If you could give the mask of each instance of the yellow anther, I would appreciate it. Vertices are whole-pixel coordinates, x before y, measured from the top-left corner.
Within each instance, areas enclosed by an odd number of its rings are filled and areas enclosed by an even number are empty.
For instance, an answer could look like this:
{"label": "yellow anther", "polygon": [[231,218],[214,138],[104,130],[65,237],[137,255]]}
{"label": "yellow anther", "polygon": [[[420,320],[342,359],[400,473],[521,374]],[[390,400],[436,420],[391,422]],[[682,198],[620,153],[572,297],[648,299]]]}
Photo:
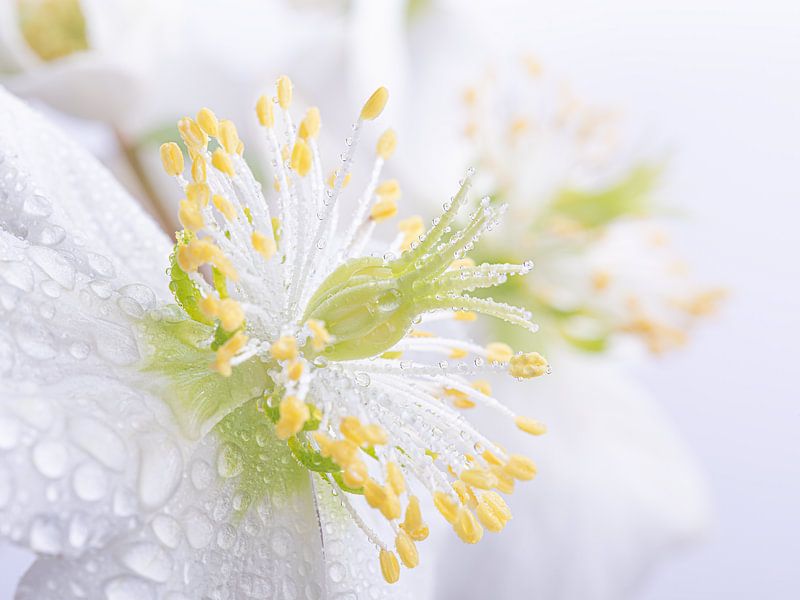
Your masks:
{"label": "yellow anther", "polygon": [[386,495],[386,500],[378,507],[383,516],[388,520],[392,520],[399,519],[402,513],[401,505],[398,497],[389,485],[385,487]]}
{"label": "yellow anther", "polygon": [[513,377],[527,379],[538,377],[547,373],[548,365],[546,359],[536,352],[531,352],[513,356],[510,361],[509,372]]}
{"label": "yellow anther", "polygon": [[188,199],[201,208],[205,208],[208,204],[210,199],[210,187],[205,183],[191,183],[186,185],[185,190]]}
{"label": "yellow anther", "polygon": [[401,529],[398,532],[395,541],[395,546],[400,559],[406,568],[413,568],[419,565],[419,555],[415,544],[410,535]]}
{"label": "yellow anther", "polygon": [[354,416],[346,416],[341,420],[339,428],[342,434],[348,439],[359,446],[363,444],[366,440],[363,433],[363,429],[360,420]]}
{"label": "yellow anther", "polygon": [[227,153],[231,154],[236,153],[240,140],[234,123],[229,120],[223,120],[219,122],[219,141]]}
{"label": "yellow anther", "polygon": [[470,311],[455,311],[454,316],[455,320],[469,322],[477,320],[477,313]]}
{"label": "yellow anther", "polygon": [[422,541],[427,538],[429,531],[428,527],[423,521],[418,498],[415,496],[410,496],[408,502],[404,522],[400,525],[409,535],[414,541]]}
{"label": "yellow anther", "polygon": [[221,346],[217,351],[215,361],[211,364],[212,369],[218,372],[225,377],[231,376],[232,370],[230,361],[237,352],[245,346],[249,338],[241,332],[238,332]]}
{"label": "yellow anther", "polygon": [[236,214],[233,204],[221,195],[215,194],[212,198],[212,202],[215,208],[229,221],[234,221]]}
{"label": "yellow anther", "polygon": [[184,158],[180,148],[175,142],[170,142],[161,145],[160,150],[160,155],[163,168],[168,175],[173,176],[179,175],[183,172],[184,166]]}
{"label": "yellow anther", "polygon": [[275,431],[278,438],[284,440],[297,433],[302,430],[303,426],[310,416],[310,412],[307,405],[301,400],[295,396],[291,395],[283,398],[279,406],[279,419],[275,427]]}
{"label": "yellow anther", "polygon": [[306,140],[316,138],[319,134],[321,123],[320,110],[316,107],[311,107],[308,110],[298,129],[298,136]]}
{"label": "yellow anther", "polygon": [[235,152],[239,155],[242,156],[244,152],[244,144],[242,140],[240,139],[237,144]]}
{"label": "yellow anther", "polygon": [[208,138],[206,134],[194,120],[189,117],[185,117],[178,121],[178,130],[187,147],[195,152],[206,149]]}
{"label": "yellow anther", "polygon": [[611,282],[611,274],[607,271],[597,271],[592,274],[591,280],[593,289],[597,291],[603,291],[607,289]]}
{"label": "yellow anther", "polygon": [[312,165],[312,153],[306,142],[301,139],[297,139],[291,154],[290,167],[302,177],[306,176],[310,172]]}
{"label": "yellow anther", "polygon": [[281,187],[280,182],[278,176],[274,176],[273,179],[273,187],[274,191],[279,192],[281,191]]}
{"label": "yellow anther", "polygon": [[281,155],[282,159],[284,162],[288,160],[290,156],[290,151],[287,145],[283,145],[281,149]]}
{"label": "yellow anther", "polygon": [[542,73],[542,68],[541,64],[535,57],[531,56],[526,56],[522,59],[525,67],[528,73],[532,77],[539,77]]}
{"label": "yellow anther", "polygon": [[[336,178],[338,174],[338,171],[334,170],[329,175],[327,182],[328,187],[333,188],[335,187]],[[351,173],[347,173],[344,178],[342,185],[342,189],[347,187],[351,179]]]}
{"label": "yellow anther", "polygon": [[481,455],[484,460],[490,465],[501,466],[504,464],[494,453],[489,450],[485,450]]}
{"label": "yellow anther", "polygon": [[454,524],[457,517],[459,505],[450,495],[440,491],[438,491],[433,494],[434,505],[436,508],[449,524]]}
{"label": "yellow anther", "polygon": [[380,445],[384,445],[388,443],[388,436],[385,430],[380,425],[374,424],[364,425],[362,429],[362,433],[367,443],[372,446]]}
{"label": "yellow anther", "polygon": [[398,560],[395,554],[391,551],[384,549],[380,549],[379,558],[381,572],[386,582],[391,584],[395,583],[399,580],[400,572],[400,568]]}
{"label": "yellow anther", "polygon": [[222,326],[225,331],[232,332],[239,328],[244,322],[245,316],[240,304],[235,300],[227,298],[220,301],[218,309],[218,315]]}
{"label": "yellow anther", "polygon": [[256,108],[258,119],[261,125],[270,129],[274,127],[275,120],[274,113],[274,102],[272,98],[269,98],[265,95],[261,95],[257,101]]}
{"label": "yellow anther", "polygon": [[387,481],[397,496],[401,494],[405,491],[405,480],[402,472],[399,466],[393,462],[389,462],[387,465]]}
{"label": "yellow anther", "polygon": [[465,257],[460,259],[455,260],[449,265],[449,269],[454,270],[459,269],[463,267],[475,267],[475,261],[469,257]]}
{"label": "yellow anther", "polygon": [[546,433],[546,427],[543,423],[531,418],[523,416],[517,416],[515,419],[516,426],[521,430],[532,435],[541,435]]}
{"label": "yellow anther", "polygon": [[480,541],[483,535],[483,528],[472,511],[464,507],[459,507],[457,513],[456,519],[453,525],[455,531],[461,540],[469,544],[474,544]]}
{"label": "yellow anther", "polygon": [[273,343],[270,348],[270,355],[276,360],[294,360],[298,354],[296,337],[290,335],[286,335],[281,337]]}
{"label": "yellow anther", "polygon": [[495,475],[489,471],[477,468],[465,469],[460,475],[460,477],[466,484],[479,489],[489,490],[493,488],[497,485],[497,479]]}
{"label": "yellow anther", "polygon": [[456,408],[467,409],[475,407],[475,403],[468,398],[467,394],[459,390],[452,388],[445,388],[444,391],[445,395],[451,398],[453,404]]}
{"label": "yellow anther", "polygon": [[182,199],[179,204],[178,217],[181,224],[185,229],[196,232],[203,228],[205,224],[201,212],[196,203],[188,199]]}
{"label": "yellow anther", "polygon": [[353,488],[359,488],[363,486],[368,476],[367,468],[363,461],[356,459],[351,461],[343,471],[342,476],[345,484]]}
{"label": "yellow anther", "polygon": [[533,479],[537,472],[536,466],[532,460],[522,455],[511,455],[509,460],[503,468],[508,475],[518,480],[525,481]]}
{"label": "yellow anther", "polygon": [[329,446],[327,450],[332,459],[339,465],[344,468],[350,465],[358,456],[358,446],[351,441],[346,439],[342,440],[334,440]]}
{"label": "yellow anther", "polygon": [[222,251],[211,242],[205,239],[193,239],[189,244],[179,247],[177,259],[180,267],[186,272],[195,272],[199,266],[211,262]]}
{"label": "yellow anther", "polygon": [[200,109],[197,115],[196,120],[201,129],[209,136],[217,137],[218,133],[218,119],[212,110],[204,107]]}
{"label": "yellow anther", "polygon": [[360,114],[360,119],[365,120],[374,120],[381,114],[388,100],[388,89],[382,86],[377,89],[369,98],[364,105]]}
{"label": "yellow anther", "polygon": [[289,379],[296,381],[300,379],[302,375],[304,368],[303,362],[299,361],[292,361],[289,365],[286,371]]}
{"label": "yellow anther", "polygon": [[382,486],[373,479],[372,478],[368,478],[363,485],[365,499],[369,506],[373,508],[379,508],[386,502],[388,495],[387,489]]}
{"label": "yellow anther", "polygon": [[402,220],[398,224],[398,230],[405,235],[404,236],[401,246],[402,250],[409,250],[413,242],[417,240],[424,231],[424,224],[422,218],[419,216],[412,216],[412,217]]}
{"label": "yellow anther", "polygon": [[492,509],[502,520],[506,522],[512,518],[512,514],[510,509],[502,497],[495,492],[491,491],[483,494],[481,498],[482,501],[490,505]]}
{"label": "yellow anther", "polygon": [[376,222],[380,222],[388,219],[396,215],[398,211],[398,208],[395,200],[389,199],[381,199],[372,206],[370,213],[371,219]]}
{"label": "yellow anther", "polygon": [[397,136],[394,130],[388,128],[379,138],[377,143],[376,150],[377,155],[384,160],[389,159],[395,151],[397,143]]}
{"label": "yellow anther", "polygon": [[499,532],[504,528],[505,522],[495,512],[489,504],[482,500],[478,504],[475,510],[479,521],[485,528],[491,532]]}
{"label": "yellow anther", "polygon": [[213,296],[209,295],[202,298],[198,304],[201,311],[206,317],[210,318],[214,318],[217,316],[219,308],[217,300]]}
{"label": "yellow anther", "polygon": [[276,244],[273,238],[267,236],[255,230],[251,235],[251,242],[255,250],[264,258],[268,260],[274,255],[277,250]]}
{"label": "yellow anther", "polygon": [[449,358],[456,359],[460,359],[465,357],[468,355],[468,351],[460,348],[453,348],[449,354]]}
{"label": "yellow anther", "polygon": [[233,164],[229,155],[221,148],[217,148],[212,155],[212,165],[220,171],[232,178],[235,174]]}
{"label": "yellow anther", "polygon": [[195,183],[205,184],[207,177],[207,167],[205,159],[202,155],[199,154],[193,159],[191,171],[192,178]]}
{"label": "yellow anther", "polygon": [[324,324],[321,320],[311,319],[306,323],[311,333],[311,340],[312,348],[316,351],[320,351],[324,349],[330,341],[331,337]]}
{"label": "yellow anther", "polygon": [[317,443],[320,449],[321,454],[326,457],[330,456],[330,450],[333,440],[326,434],[320,431],[316,431],[311,435]]}
{"label": "yellow anther", "polygon": [[472,387],[477,391],[485,395],[490,396],[492,395],[492,390],[490,382],[483,379],[472,381]]}
{"label": "yellow anther", "polygon": [[471,488],[462,480],[457,480],[453,482],[452,486],[462,504],[473,506],[477,505],[477,500]]}
{"label": "yellow anther", "polygon": [[375,193],[383,200],[398,200],[401,196],[401,191],[399,183],[395,178],[381,182],[377,187]]}
{"label": "yellow anther", "polygon": [[486,345],[487,360],[491,363],[505,363],[510,361],[514,355],[513,349],[507,344],[500,342],[494,342]]}
{"label": "yellow anther", "polygon": [[434,334],[430,332],[422,330],[414,329],[409,333],[410,337],[419,338],[427,338],[434,337]]}
{"label": "yellow anther", "polygon": [[497,477],[497,484],[494,488],[505,494],[509,494],[513,493],[515,486],[515,480],[511,475],[504,470],[504,466],[490,465],[490,471]]}
{"label": "yellow anther", "polygon": [[292,99],[293,84],[288,76],[283,75],[277,80],[276,85],[278,101],[281,108],[285,110],[290,106]]}

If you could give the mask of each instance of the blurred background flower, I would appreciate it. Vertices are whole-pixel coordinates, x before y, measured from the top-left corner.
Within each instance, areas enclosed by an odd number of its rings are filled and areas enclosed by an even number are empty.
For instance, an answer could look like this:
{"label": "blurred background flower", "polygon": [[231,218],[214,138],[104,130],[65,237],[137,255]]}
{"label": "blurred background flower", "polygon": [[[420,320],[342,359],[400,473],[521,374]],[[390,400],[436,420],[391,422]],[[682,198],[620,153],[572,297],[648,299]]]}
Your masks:
{"label": "blurred background flower", "polygon": [[[236,121],[249,152],[261,142],[247,127],[256,98],[280,73],[291,73],[299,98],[323,98],[322,148],[337,148],[340,141],[325,136],[349,125],[348,108],[381,83],[393,91],[388,117],[401,138],[393,172],[404,188],[402,202],[428,218],[437,212],[467,163],[480,168],[482,192],[509,202],[514,235],[491,238],[477,250],[488,259],[533,259],[537,266],[524,287],[509,281],[502,295],[533,308],[543,329],[530,339],[512,337],[500,327],[490,333],[515,347],[546,348],[555,367],[548,392],[516,401],[548,417],[549,434],[540,440],[540,484],[514,503],[516,526],[480,548],[443,547],[436,597],[481,597],[483,581],[504,598],[532,591],[545,598],[790,597],[800,587],[788,557],[800,554],[797,540],[781,534],[800,496],[797,475],[796,411],[784,362],[799,331],[790,301],[800,274],[790,258],[798,253],[791,223],[796,216],[797,104],[800,100],[800,8],[789,2],[658,1],[645,7],[628,0],[599,5],[581,0],[553,3],[500,0],[490,5],[442,0],[316,0],[195,2],[185,11],[178,2],[153,3],[10,0],[2,4],[0,58],[5,86],[65,113],[64,122],[125,180],[168,230],[177,200],[158,168],[157,148],[176,119],[207,104]],[[669,549],[698,539],[712,522],[706,488],[693,454],[711,479],[716,526],[710,543],[647,578]],[[721,300],[720,284],[732,291],[720,318],[694,328]],[[766,508],[758,519],[751,518],[754,505]],[[690,452],[670,422],[689,440]]]}

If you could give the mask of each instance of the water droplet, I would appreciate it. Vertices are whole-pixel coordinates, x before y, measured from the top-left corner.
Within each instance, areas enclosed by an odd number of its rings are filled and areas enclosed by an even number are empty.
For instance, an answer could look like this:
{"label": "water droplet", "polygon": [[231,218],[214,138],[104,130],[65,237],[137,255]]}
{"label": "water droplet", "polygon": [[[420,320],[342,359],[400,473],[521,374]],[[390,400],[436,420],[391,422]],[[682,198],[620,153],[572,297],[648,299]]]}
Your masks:
{"label": "water droplet", "polygon": [[85,501],[92,502],[100,500],[106,495],[108,484],[106,472],[95,463],[84,463],[75,470],[72,478],[73,488],[77,496]]}
{"label": "water droplet", "polygon": [[94,294],[101,299],[106,299],[110,297],[113,291],[113,289],[109,282],[102,280],[96,280],[89,283],[89,287]]}
{"label": "water droplet", "polygon": [[0,417],[0,450],[8,450],[14,448],[17,444],[19,440],[20,428],[17,420],[6,417]]}
{"label": "water droplet", "polygon": [[30,534],[30,546],[32,550],[38,553],[56,555],[62,550],[61,532],[57,522],[53,519],[44,517],[37,517],[31,525]]}
{"label": "water droplet", "polygon": [[25,199],[22,208],[24,212],[31,216],[43,218],[49,216],[52,212],[52,207],[50,201],[45,197],[39,194],[32,194]]}
{"label": "water droplet", "polygon": [[180,543],[182,532],[181,527],[177,520],[170,516],[161,514],[155,517],[152,522],[151,526],[157,538],[169,548],[176,548]]}
{"label": "water droplet", "polygon": [[151,585],[137,577],[129,576],[125,575],[116,577],[107,582],[104,587],[104,593],[107,600],[154,600],[155,596]]}
{"label": "water droplet", "polygon": [[69,435],[76,445],[102,464],[116,471],[121,471],[125,468],[127,456],[126,448],[121,438],[109,427],[98,420],[91,417],[74,417],[69,420],[68,427]]}
{"label": "water droplet", "polygon": [[399,291],[395,289],[390,289],[381,294],[377,301],[379,310],[383,312],[389,312],[397,310],[400,306],[401,302],[401,295]]}
{"label": "water droplet", "polygon": [[173,564],[172,559],[165,549],[157,544],[149,542],[127,544],[118,550],[119,561],[136,574],[153,581],[161,583],[168,581],[172,573]]}
{"label": "water droplet", "polygon": [[39,232],[37,238],[33,241],[46,246],[53,246],[58,244],[63,241],[66,236],[65,230],[61,227],[57,225],[45,225]]}
{"label": "water droplet", "polygon": [[177,487],[182,473],[183,462],[180,450],[168,437],[160,435],[142,436],[139,443],[140,453],[140,466],[138,482],[138,494],[143,505],[149,509],[157,508],[164,504],[172,495]]}
{"label": "water droplet", "polygon": [[115,276],[115,270],[111,261],[104,256],[93,253],[87,253],[87,259],[89,267],[98,275],[105,278],[111,278]]}
{"label": "water droplet", "polygon": [[68,464],[67,451],[65,447],[60,443],[53,441],[45,440],[36,445],[33,449],[32,454],[32,459],[35,467],[44,476],[52,479],[56,479],[64,475]]}
{"label": "water droplet", "polygon": [[79,341],[71,344],[69,348],[70,353],[75,359],[79,360],[83,360],[87,358],[90,352],[90,345],[84,342]]}
{"label": "water droplet", "polygon": [[75,281],[75,270],[66,258],[53,249],[43,246],[31,246],[28,250],[28,254],[32,262],[38,266],[53,280],[66,289],[70,290],[74,287]]}
{"label": "water droplet", "polygon": [[0,276],[9,284],[26,292],[30,292],[33,288],[34,279],[32,271],[29,266],[21,262],[20,261],[0,261]]}
{"label": "water droplet", "polygon": [[366,387],[370,385],[371,379],[368,373],[364,372],[357,372],[354,376],[355,381],[359,386]]}
{"label": "water droplet", "polygon": [[186,526],[186,536],[189,543],[193,548],[198,549],[206,547],[210,542],[213,536],[213,523],[205,514],[194,508],[187,511],[185,524]]}

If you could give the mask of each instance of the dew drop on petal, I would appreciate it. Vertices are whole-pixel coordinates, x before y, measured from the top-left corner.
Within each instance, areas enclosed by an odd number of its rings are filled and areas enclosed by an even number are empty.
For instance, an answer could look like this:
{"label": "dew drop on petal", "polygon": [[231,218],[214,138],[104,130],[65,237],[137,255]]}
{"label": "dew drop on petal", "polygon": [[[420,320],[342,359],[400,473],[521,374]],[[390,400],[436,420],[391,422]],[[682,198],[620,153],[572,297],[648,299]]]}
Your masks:
{"label": "dew drop on petal", "polygon": [[165,545],[170,548],[176,548],[179,544],[181,539],[182,533],[181,527],[177,520],[170,516],[161,514],[155,517],[151,524],[153,531],[158,539]]}
{"label": "dew drop on petal", "polygon": [[152,509],[160,507],[171,497],[178,485],[182,471],[183,463],[181,454],[177,446],[167,436],[159,435],[142,436],[140,443],[140,465],[138,483],[138,495],[145,508]]}
{"label": "dew drop on petal", "polygon": [[154,600],[155,596],[152,586],[148,583],[136,577],[126,575],[113,578],[106,583],[104,587],[104,592],[106,600]]}
{"label": "dew drop on petal", "polygon": [[76,495],[81,499],[88,502],[92,502],[97,501],[105,497],[108,487],[108,482],[106,473],[101,467],[94,463],[85,463],[76,468],[72,476],[73,486]]}
{"label": "dew drop on petal", "polygon": [[66,449],[61,443],[45,440],[36,445],[32,451],[32,458],[34,466],[40,473],[46,477],[54,479],[61,477],[66,471],[68,462]]}
{"label": "dew drop on petal", "polygon": [[127,544],[118,550],[118,557],[121,563],[138,575],[149,580],[161,583],[168,581],[172,573],[173,563],[169,553],[160,545],[150,542]]}
{"label": "dew drop on petal", "polygon": [[186,532],[186,536],[189,543],[193,548],[198,549],[204,548],[210,543],[213,536],[213,523],[204,513],[195,508],[188,510],[185,518]]}

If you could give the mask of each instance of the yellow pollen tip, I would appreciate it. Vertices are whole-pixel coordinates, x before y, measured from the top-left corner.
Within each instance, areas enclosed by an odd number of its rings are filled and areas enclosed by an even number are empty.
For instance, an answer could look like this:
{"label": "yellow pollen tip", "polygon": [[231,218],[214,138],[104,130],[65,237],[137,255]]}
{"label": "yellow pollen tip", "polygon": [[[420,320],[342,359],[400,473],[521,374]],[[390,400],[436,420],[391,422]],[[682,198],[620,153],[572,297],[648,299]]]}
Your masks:
{"label": "yellow pollen tip", "polygon": [[268,260],[274,255],[277,250],[276,244],[273,238],[267,236],[255,230],[251,235],[251,242],[255,250],[264,258]]}
{"label": "yellow pollen tip", "polygon": [[[329,188],[334,188],[338,171],[334,170],[330,174],[326,182]],[[342,189],[346,188],[349,183],[351,179],[351,173],[347,173],[342,183]]]}
{"label": "yellow pollen tip", "polygon": [[178,218],[181,224],[185,229],[196,232],[197,231],[202,230],[205,224],[201,212],[196,203],[188,199],[184,199],[179,202]]}
{"label": "yellow pollen tip", "polygon": [[472,383],[472,387],[477,391],[487,396],[491,396],[492,392],[491,384],[486,380],[482,379],[480,380],[476,380]]}
{"label": "yellow pollen tip", "polygon": [[538,377],[547,373],[548,365],[546,359],[536,352],[531,352],[513,356],[510,361],[509,372],[513,377],[527,379]]}
{"label": "yellow pollen tip", "polygon": [[321,125],[321,118],[319,109],[316,107],[311,107],[308,110],[298,129],[298,136],[306,140],[312,139],[317,137],[319,133]]}
{"label": "yellow pollen tip", "polygon": [[244,322],[245,316],[240,304],[235,300],[227,298],[219,302],[218,313],[221,324],[224,330],[230,332],[237,330]]}
{"label": "yellow pollen tip", "polygon": [[346,416],[341,421],[339,427],[341,433],[348,439],[359,446],[366,442],[366,439],[363,434],[362,424],[358,418],[354,416]]}
{"label": "yellow pollen tip", "polygon": [[401,495],[405,490],[405,479],[399,466],[393,462],[387,464],[387,480],[396,495]]}
{"label": "yellow pollen tip", "polygon": [[205,183],[189,183],[185,189],[188,199],[200,208],[204,208],[208,205],[210,197],[210,187]]}
{"label": "yellow pollen tip", "polygon": [[513,358],[514,354],[513,349],[507,344],[500,342],[494,342],[486,345],[487,360],[491,363],[507,363]]}
{"label": "yellow pollen tip", "polygon": [[396,149],[397,143],[397,135],[393,129],[387,129],[379,138],[376,147],[376,153],[382,160],[387,160],[392,156]]}
{"label": "yellow pollen tip", "polygon": [[304,368],[304,364],[300,361],[294,361],[287,367],[287,375],[291,380],[296,381],[300,379],[302,375]]}
{"label": "yellow pollen tip", "polygon": [[419,565],[419,554],[416,545],[410,536],[402,529],[398,531],[395,541],[395,546],[400,559],[405,567],[411,569]]}
{"label": "yellow pollen tip", "polygon": [[505,525],[505,521],[495,512],[490,504],[481,499],[478,504],[475,510],[478,519],[485,529],[491,532],[501,532]]}
{"label": "yellow pollen tip", "polygon": [[388,495],[387,489],[382,486],[372,478],[368,478],[363,484],[364,496],[368,505],[373,508],[379,508],[386,502]]}
{"label": "yellow pollen tip", "polygon": [[379,561],[382,574],[386,582],[391,584],[395,583],[399,580],[400,572],[400,568],[398,560],[395,554],[391,551],[385,549],[381,549],[379,555]]}
{"label": "yellow pollen tip", "polygon": [[360,119],[365,120],[374,120],[381,114],[388,100],[388,89],[382,86],[377,89],[369,98],[365,103],[360,114]]}
{"label": "yellow pollen tip", "polygon": [[222,148],[217,148],[212,155],[212,165],[217,169],[230,177],[234,177],[235,173],[231,159],[228,153]]}
{"label": "yellow pollen tip", "polygon": [[161,145],[160,150],[160,156],[163,168],[166,173],[171,176],[178,176],[183,172],[184,166],[184,158],[180,148],[175,142],[170,142]]}
{"label": "yellow pollen tip", "polygon": [[240,141],[235,125],[231,120],[224,120],[219,123],[219,141],[227,153],[232,154],[237,152]]}
{"label": "yellow pollen tip", "polygon": [[456,311],[453,316],[455,320],[460,321],[471,322],[477,320],[477,313],[470,311]]}
{"label": "yellow pollen tip", "polygon": [[281,337],[270,346],[270,355],[276,360],[294,360],[298,355],[296,338],[293,336],[287,335]]}
{"label": "yellow pollen tip", "polygon": [[218,307],[218,303],[213,296],[206,296],[198,303],[201,311],[206,317],[210,318],[214,318],[217,316],[219,308]]}
{"label": "yellow pollen tip", "polygon": [[277,80],[276,85],[278,101],[281,108],[285,110],[289,108],[292,100],[293,85],[289,77],[284,75]]}
{"label": "yellow pollen tip", "polygon": [[218,119],[211,109],[203,107],[197,114],[196,120],[201,129],[209,136],[216,137],[218,134]]}
{"label": "yellow pollen tip", "polygon": [[375,192],[382,200],[395,200],[399,199],[401,195],[401,191],[399,183],[395,178],[390,180],[387,180],[378,185]]}
{"label": "yellow pollen tip", "polygon": [[205,159],[202,155],[199,154],[193,159],[191,171],[192,178],[195,183],[206,183],[207,177],[207,167]]}
{"label": "yellow pollen tip", "polygon": [[362,432],[367,443],[368,444],[373,446],[380,445],[384,445],[388,443],[388,436],[385,430],[380,425],[374,424],[363,426]]}
{"label": "yellow pollen tip", "polygon": [[449,354],[449,358],[456,359],[460,359],[465,357],[469,354],[466,350],[458,348],[453,348]]}
{"label": "yellow pollen tip", "polygon": [[423,520],[420,508],[419,499],[415,496],[409,496],[404,522],[400,525],[409,535],[414,541],[422,541],[427,538],[429,531]]}
{"label": "yellow pollen tip", "polygon": [[537,472],[535,464],[531,459],[521,455],[512,455],[509,460],[503,468],[506,473],[513,478],[518,480],[525,481],[533,479]]}
{"label": "yellow pollen tip", "polygon": [[330,341],[331,337],[324,324],[321,320],[311,319],[306,323],[311,333],[311,338],[312,348],[316,351],[320,351],[324,349]]}
{"label": "yellow pollen tip", "polygon": [[544,424],[534,419],[523,416],[517,416],[515,419],[516,426],[521,430],[532,435],[543,435],[547,430]]}
{"label": "yellow pollen tip", "polygon": [[484,460],[491,465],[502,466],[503,462],[493,453],[489,450],[485,450],[481,455]]}
{"label": "yellow pollen tip", "polygon": [[291,168],[301,176],[304,177],[310,172],[312,164],[312,154],[307,144],[302,139],[298,139],[295,144],[291,154],[291,160],[290,164]]}
{"label": "yellow pollen tip", "polygon": [[283,398],[279,406],[279,418],[275,427],[275,431],[278,438],[284,440],[297,433],[302,429],[304,424],[310,417],[310,412],[307,405],[295,396],[291,395]]}
{"label": "yellow pollen tip", "polygon": [[261,95],[258,100],[256,106],[256,111],[259,122],[261,125],[269,129],[273,128],[275,123],[274,110],[274,104],[273,99],[269,98],[265,95]]}
{"label": "yellow pollen tip", "polygon": [[497,485],[497,479],[494,474],[483,469],[475,468],[464,470],[460,475],[460,479],[470,486],[480,489],[489,490],[493,488]]}
{"label": "yellow pollen tip", "polygon": [[434,505],[447,522],[451,524],[455,523],[457,516],[459,507],[457,503],[450,495],[440,491],[436,491],[433,496]]}
{"label": "yellow pollen tip", "polygon": [[236,217],[236,213],[232,203],[222,196],[215,193],[212,198],[212,202],[215,208],[229,221],[233,221]]}
{"label": "yellow pollen tip", "polygon": [[390,218],[396,215],[398,211],[398,209],[396,201],[392,199],[381,199],[371,207],[370,214],[371,219],[376,222],[381,222]]}
{"label": "yellow pollen tip", "polygon": [[480,541],[483,535],[483,528],[472,511],[462,506],[458,508],[456,519],[453,525],[455,531],[462,541],[469,544],[474,544]]}
{"label": "yellow pollen tip", "polygon": [[206,134],[194,120],[188,117],[185,117],[178,122],[178,130],[187,147],[192,151],[198,152],[206,148],[208,141],[208,137]]}
{"label": "yellow pollen tip", "polygon": [[211,364],[212,369],[216,371],[225,377],[230,377],[232,370],[230,363],[231,358],[245,346],[249,338],[241,332],[238,332],[220,347],[217,351],[215,361]]}

